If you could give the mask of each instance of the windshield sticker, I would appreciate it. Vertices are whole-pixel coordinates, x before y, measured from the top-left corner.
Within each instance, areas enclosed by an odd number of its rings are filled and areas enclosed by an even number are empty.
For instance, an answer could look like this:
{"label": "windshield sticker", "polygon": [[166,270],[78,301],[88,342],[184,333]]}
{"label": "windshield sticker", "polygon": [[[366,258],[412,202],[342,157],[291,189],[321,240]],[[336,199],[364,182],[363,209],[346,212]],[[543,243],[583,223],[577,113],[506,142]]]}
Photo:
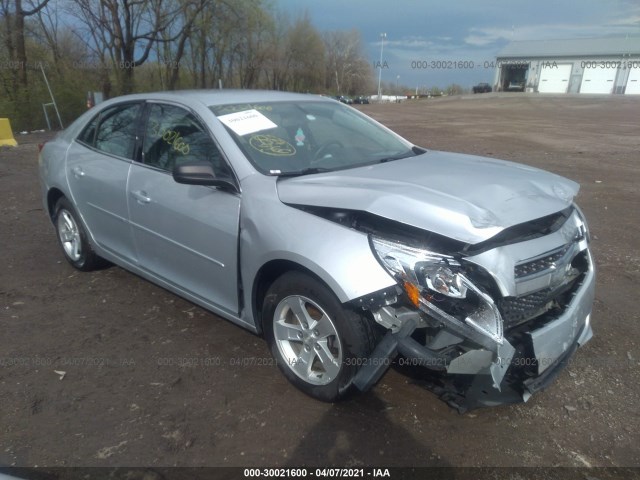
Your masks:
{"label": "windshield sticker", "polygon": [[278,156],[290,156],[295,155],[296,151],[295,147],[283,139],[272,135],[258,134],[260,135],[254,135],[250,137],[249,143],[251,147],[260,152],[267,155]]}
{"label": "windshield sticker", "polygon": [[317,120],[316,119],[316,117],[314,115],[308,114],[307,113],[306,118],[311,121]]}
{"label": "windshield sticker", "polygon": [[254,109],[233,113],[221,116],[218,117],[220,121],[233,130],[237,135],[242,136],[252,133],[277,127],[278,126],[261,113]]}
{"label": "windshield sticker", "polygon": [[212,108],[215,112],[217,116],[230,113],[244,111],[252,109],[260,111],[272,111],[272,105],[248,104],[238,104],[236,105],[226,105]]}
{"label": "windshield sticker", "polygon": [[298,128],[296,133],[295,137],[294,137],[297,143],[295,144],[298,146],[304,146],[304,142],[306,138],[302,129],[300,128]]}

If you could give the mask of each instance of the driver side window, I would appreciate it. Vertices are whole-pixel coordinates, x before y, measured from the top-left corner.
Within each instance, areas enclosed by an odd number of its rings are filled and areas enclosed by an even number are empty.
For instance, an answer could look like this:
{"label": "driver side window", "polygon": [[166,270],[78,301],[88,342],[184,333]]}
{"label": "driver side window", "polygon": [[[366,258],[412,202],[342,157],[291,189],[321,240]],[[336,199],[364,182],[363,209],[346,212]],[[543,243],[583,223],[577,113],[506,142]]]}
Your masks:
{"label": "driver side window", "polygon": [[143,163],[171,172],[175,166],[185,162],[200,161],[209,161],[213,166],[217,178],[232,178],[231,172],[213,140],[194,115],[185,109],[171,105],[153,104],[150,109],[146,127],[143,145]]}

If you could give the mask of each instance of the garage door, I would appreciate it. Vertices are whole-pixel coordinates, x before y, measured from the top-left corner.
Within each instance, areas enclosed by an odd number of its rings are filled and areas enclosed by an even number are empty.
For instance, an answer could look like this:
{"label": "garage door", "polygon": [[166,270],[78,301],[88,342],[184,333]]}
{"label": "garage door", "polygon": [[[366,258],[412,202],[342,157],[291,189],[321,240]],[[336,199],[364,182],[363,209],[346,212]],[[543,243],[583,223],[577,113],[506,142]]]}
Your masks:
{"label": "garage door", "polygon": [[626,94],[640,94],[640,67],[635,67],[630,70],[628,79],[625,91]]}
{"label": "garage door", "polygon": [[572,64],[560,64],[562,65],[548,66],[543,66],[541,71],[539,84],[538,87],[538,91],[542,93],[566,93],[568,88],[572,68]]}
{"label": "garage door", "polygon": [[596,68],[586,68],[584,71],[580,91],[580,93],[601,94],[609,94],[613,92],[617,70],[617,66],[606,68],[600,68],[599,66]]}

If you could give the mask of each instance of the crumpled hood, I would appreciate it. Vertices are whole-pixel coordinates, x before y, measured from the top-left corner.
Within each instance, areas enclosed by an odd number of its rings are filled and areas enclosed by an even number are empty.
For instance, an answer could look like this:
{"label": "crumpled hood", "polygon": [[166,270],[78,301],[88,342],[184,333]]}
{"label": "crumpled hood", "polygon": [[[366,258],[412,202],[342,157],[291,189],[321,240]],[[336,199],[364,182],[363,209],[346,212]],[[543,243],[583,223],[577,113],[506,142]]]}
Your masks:
{"label": "crumpled hood", "polygon": [[328,207],[364,211],[471,244],[487,240],[506,228],[557,212],[569,206],[580,188],[577,183],[546,171],[501,160],[446,152],[430,151],[417,156],[376,165],[328,173],[280,179],[277,185],[280,201],[289,204]]}

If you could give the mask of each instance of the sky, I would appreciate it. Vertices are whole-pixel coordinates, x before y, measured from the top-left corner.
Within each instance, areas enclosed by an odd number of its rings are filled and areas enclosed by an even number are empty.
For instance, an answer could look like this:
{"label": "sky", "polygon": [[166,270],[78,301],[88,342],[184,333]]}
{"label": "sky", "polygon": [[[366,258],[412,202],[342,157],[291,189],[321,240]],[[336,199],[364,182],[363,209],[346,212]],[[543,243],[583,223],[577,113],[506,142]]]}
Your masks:
{"label": "sky", "polygon": [[512,41],[614,36],[640,36],[640,0],[443,0],[438,2],[414,0],[274,0],[275,6],[293,17],[308,12],[315,27],[321,31],[358,29],[361,33],[372,67],[377,67],[380,60],[381,33],[387,34],[383,47],[382,80],[407,86],[412,89],[437,86],[443,88],[455,82],[466,88],[480,82],[493,83],[495,68],[491,65],[499,51]]}

